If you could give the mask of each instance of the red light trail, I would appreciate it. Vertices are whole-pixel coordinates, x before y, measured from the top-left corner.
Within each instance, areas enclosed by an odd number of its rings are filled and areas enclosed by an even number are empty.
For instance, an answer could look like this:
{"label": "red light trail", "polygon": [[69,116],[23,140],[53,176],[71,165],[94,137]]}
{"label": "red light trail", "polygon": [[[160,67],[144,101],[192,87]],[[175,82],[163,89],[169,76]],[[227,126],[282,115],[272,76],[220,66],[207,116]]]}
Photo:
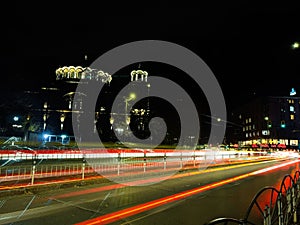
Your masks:
{"label": "red light trail", "polygon": [[158,207],[162,205],[182,199],[193,195],[201,193],[208,190],[239,180],[252,176],[260,174],[280,168],[289,165],[300,162],[300,160],[296,160],[267,168],[262,169],[241,175],[237,176],[200,187],[199,187],[178,193],[158,199],[131,207],[114,212],[95,218],[75,224],[78,225],[87,225],[104,224],[108,224],[127,217]]}

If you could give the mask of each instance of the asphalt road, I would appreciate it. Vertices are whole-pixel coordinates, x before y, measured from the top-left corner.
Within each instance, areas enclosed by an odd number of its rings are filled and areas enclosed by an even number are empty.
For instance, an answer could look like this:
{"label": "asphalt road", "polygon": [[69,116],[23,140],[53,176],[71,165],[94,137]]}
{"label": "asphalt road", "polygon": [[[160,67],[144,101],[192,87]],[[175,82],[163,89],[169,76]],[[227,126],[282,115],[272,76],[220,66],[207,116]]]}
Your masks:
{"label": "asphalt road", "polygon": [[[30,192],[20,195],[0,197],[0,224],[21,225],[47,225],[60,224],[65,225],[77,223],[132,207],[171,195],[203,186],[228,178],[243,174],[273,165],[278,163],[272,162],[227,169],[221,169],[214,171],[193,175],[186,170],[185,175],[152,184],[143,183],[143,185],[137,186],[124,186],[107,181],[100,182],[96,184],[74,185],[68,188],[53,188],[49,187],[49,190],[37,191]],[[159,224],[160,225],[190,225],[203,224],[217,217],[229,217],[242,218],[255,194],[265,186],[273,186],[278,187],[286,174],[294,174],[296,170],[299,170],[299,164],[297,163],[254,176],[250,176],[246,178],[193,195],[155,207],[127,217],[118,216],[112,224],[151,225]],[[144,183],[148,179],[144,177]],[[186,173],[190,173],[188,177]],[[88,222],[85,224],[93,224]]]}

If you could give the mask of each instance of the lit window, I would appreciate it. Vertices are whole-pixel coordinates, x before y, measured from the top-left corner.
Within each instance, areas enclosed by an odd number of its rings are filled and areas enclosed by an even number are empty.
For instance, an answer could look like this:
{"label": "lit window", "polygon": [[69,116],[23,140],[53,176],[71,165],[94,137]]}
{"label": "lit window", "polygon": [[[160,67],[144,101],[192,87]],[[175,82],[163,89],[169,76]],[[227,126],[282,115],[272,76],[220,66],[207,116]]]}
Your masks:
{"label": "lit window", "polygon": [[246,125],[248,123],[248,119],[246,119]]}
{"label": "lit window", "polygon": [[294,120],[294,115],[292,113],[290,116],[291,121],[292,120]]}
{"label": "lit window", "polygon": [[252,135],[253,134],[249,133],[249,136],[252,137]]}
{"label": "lit window", "polygon": [[253,136],[255,136],[255,132],[253,132]]}
{"label": "lit window", "polygon": [[251,123],[251,118],[249,118],[249,123]]}
{"label": "lit window", "polygon": [[243,131],[245,131],[245,127],[243,127]]}
{"label": "lit window", "polygon": [[246,138],[248,138],[248,133],[246,133]]}
{"label": "lit window", "polygon": [[251,125],[249,125],[248,129],[251,130]]}
{"label": "lit window", "polygon": [[253,123],[252,129],[254,130],[255,129],[255,125]]}
{"label": "lit window", "polygon": [[290,145],[297,146],[298,146],[298,140],[290,140]]}
{"label": "lit window", "polygon": [[[240,119],[242,119],[242,115],[240,113],[239,118]],[[299,101],[299,103],[300,103],[300,102]]]}
{"label": "lit window", "polygon": [[294,112],[294,106],[290,106],[290,112]]}

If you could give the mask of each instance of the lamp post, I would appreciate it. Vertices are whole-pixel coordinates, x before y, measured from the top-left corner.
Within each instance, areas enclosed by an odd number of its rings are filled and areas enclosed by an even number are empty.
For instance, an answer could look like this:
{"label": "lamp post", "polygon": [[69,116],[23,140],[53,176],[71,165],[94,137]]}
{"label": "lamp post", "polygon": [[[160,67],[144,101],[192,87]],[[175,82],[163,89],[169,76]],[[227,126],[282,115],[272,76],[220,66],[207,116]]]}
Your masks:
{"label": "lamp post", "polygon": [[63,130],[63,127],[65,119],[65,114],[61,114],[60,118],[61,126],[61,130]]}
{"label": "lamp post", "polygon": [[291,46],[292,49],[298,49],[300,47],[300,43],[298,42],[294,42]]}
{"label": "lamp post", "polygon": [[125,103],[125,121],[127,125],[127,129],[130,122],[130,114],[129,116],[127,112],[128,110],[128,102],[135,99],[136,98],[136,94],[134,93],[130,93],[129,97],[125,98],[127,97],[123,97],[126,99],[124,99]]}
{"label": "lamp post", "polygon": [[44,110],[43,119],[44,122],[43,127],[44,132],[45,131],[47,126],[47,120],[49,116],[48,113],[48,104],[46,101],[43,106]]}
{"label": "lamp post", "polygon": [[110,119],[111,129],[112,130],[113,129],[114,117],[111,115]]}

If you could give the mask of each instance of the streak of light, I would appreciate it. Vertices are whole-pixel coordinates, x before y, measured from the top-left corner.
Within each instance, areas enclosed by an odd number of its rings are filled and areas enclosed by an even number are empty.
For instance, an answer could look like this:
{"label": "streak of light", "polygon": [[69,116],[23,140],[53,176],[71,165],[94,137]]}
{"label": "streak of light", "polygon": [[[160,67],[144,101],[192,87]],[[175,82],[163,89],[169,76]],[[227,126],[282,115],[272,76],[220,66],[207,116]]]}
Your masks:
{"label": "streak of light", "polygon": [[[53,196],[52,195],[51,199],[59,199],[76,196],[81,195],[94,193],[104,191],[112,190],[129,186],[141,185],[144,184],[157,182],[162,181],[166,179],[165,177],[155,177],[157,178],[152,178],[127,182],[122,183],[124,184],[116,184],[100,187],[84,190],[73,192],[67,192],[69,193]],[[185,173],[181,174],[177,174],[173,176],[168,178],[169,179],[175,179],[185,177],[202,174],[219,171],[223,170],[227,170],[236,168],[254,165],[261,164],[269,162],[270,161],[265,161],[261,162],[254,162],[245,164],[235,165],[225,167],[213,168],[209,168],[209,169],[190,172]]]}
{"label": "streak of light", "polygon": [[124,218],[158,207],[162,205],[182,199],[193,195],[198,194],[211,189],[239,180],[252,176],[260,174],[267,172],[289,165],[300,162],[300,160],[296,160],[278,165],[244,174],[227,179],[209,184],[204,186],[195,188],[185,191],[168,196],[148,202],[114,212],[105,215],[75,224],[78,225],[91,225],[102,224],[100,225],[111,223]]}

